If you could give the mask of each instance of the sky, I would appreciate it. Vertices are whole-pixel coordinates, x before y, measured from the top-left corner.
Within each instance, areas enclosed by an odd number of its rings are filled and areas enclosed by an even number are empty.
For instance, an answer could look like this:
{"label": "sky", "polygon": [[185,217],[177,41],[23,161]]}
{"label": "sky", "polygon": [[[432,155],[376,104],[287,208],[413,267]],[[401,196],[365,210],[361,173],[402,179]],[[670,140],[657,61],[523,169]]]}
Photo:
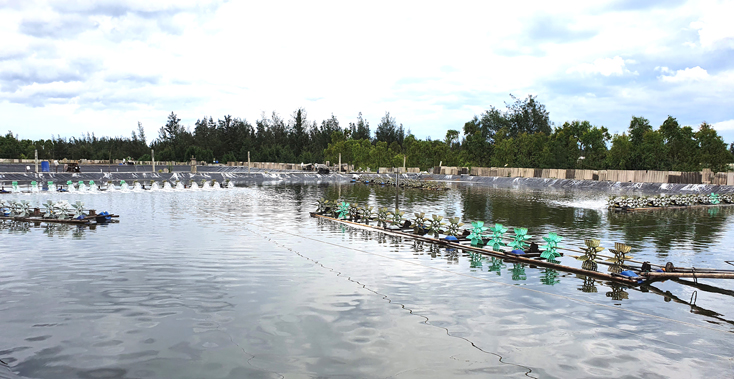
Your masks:
{"label": "sky", "polygon": [[419,138],[443,139],[448,129],[462,130],[463,124],[493,106],[503,109],[511,94],[521,98],[532,95],[547,108],[555,125],[574,120],[587,120],[616,134],[626,130],[633,115],[648,118],[655,129],[670,115],[695,129],[704,121],[714,125],[727,143],[734,142],[734,28],[730,25],[734,1],[623,0],[611,1],[467,1],[447,2],[415,1],[263,1],[131,0],[71,1],[0,0],[0,131],[10,130],[21,138],[78,137],[87,132],[100,136],[129,136],[141,121],[149,143],[172,111],[191,129],[198,118],[230,115],[254,122],[275,112],[288,120],[296,109],[305,108],[309,120],[319,122],[334,114],[344,128],[361,113],[374,130],[386,111]]}

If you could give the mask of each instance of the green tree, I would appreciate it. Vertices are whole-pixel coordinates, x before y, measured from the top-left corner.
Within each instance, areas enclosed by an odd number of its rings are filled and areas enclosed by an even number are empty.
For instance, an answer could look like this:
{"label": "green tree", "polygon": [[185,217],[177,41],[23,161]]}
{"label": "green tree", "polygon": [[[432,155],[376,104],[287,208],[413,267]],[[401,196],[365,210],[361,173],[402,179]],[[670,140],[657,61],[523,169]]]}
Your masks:
{"label": "green tree", "polygon": [[361,111],[358,115],[357,124],[351,123],[350,122],[351,138],[356,140],[371,139],[371,133],[369,123],[363,119]]}
{"label": "green tree", "polygon": [[630,169],[640,170],[645,168],[642,163],[643,155],[645,154],[643,145],[645,138],[645,133],[650,132],[653,130],[648,120],[643,117],[639,117],[633,116],[630,122],[630,125],[628,129],[629,141],[631,145],[630,153],[631,155],[628,165]]}
{"label": "green tree", "polygon": [[235,154],[231,152],[229,152],[222,157],[222,163],[235,162],[237,162],[237,158]]}
{"label": "green tree", "polygon": [[727,148],[727,146],[715,130],[708,123],[703,122],[700,126],[698,131],[695,136],[700,148],[700,162],[702,167],[711,169],[714,173],[728,171],[728,164],[734,161],[734,158]]}
{"label": "green tree", "polygon": [[444,142],[450,149],[458,150],[460,146],[460,139],[459,141],[460,136],[459,131],[452,129],[448,129],[450,130],[447,130]]}
{"label": "green tree", "polygon": [[302,152],[307,145],[308,147],[308,128],[307,115],[305,109],[299,107],[292,115],[291,126],[292,134],[290,143],[291,149],[296,156],[301,156]]}
{"label": "green tree", "polygon": [[515,135],[523,133],[533,134],[542,132],[547,135],[551,135],[551,126],[549,114],[544,105],[538,102],[536,97],[530,95],[525,99],[520,99],[510,94],[514,102],[507,106],[508,111],[506,116],[511,122],[510,135]]}
{"label": "green tree", "polygon": [[555,129],[553,133],[547,141],[546,146],[547,147],[543,162],[539,167],[544,168],[557,168],[562,169],[575,168],[581,154],[580,135],[582,132],[580,126],[583,125],[577,122],[571,123],[566,122],[562,127]]}
{"label": "green tree", "polygon": [[165,125],[160,128],[159,133],[159,140],[166,142],[171,142],[176,140],[179,136],[185,132],[185,128],[180,124],[180,120],[174,112],[171,112]]}
{"label": "green tree", "polygon": [[635,155],[636,159],[634,167],[639,170],[666,170],[665,164],[668,155],[666,146],[664,140],[663,134],[658,131],[649,130],[644,133],[642,143],[636,147],[637,151]]}
{"label": "green tree", "polygon": [[371,163],[375,168],[391,166],[391,161],[390,154],[388,150],[388,144],[384,141],[378,141],[370,151],[370,159]]}
{"label": "green tree", "polygon": [[490,162],[491,166],[503,167],[505,166],[514,167],[516,158],[518,154],[519,150],[515,141],[509,134],[508,128],[502,128],[495,133],[494,153],[491,158]]}
{"label": "green tree", "polygon": [[489,134],[482,127],[481,121],[475,116],[473,119],[465,123],[463,129],[464,138],[462,143],[459,161],[462,166],[485,166],[490,164],[490,160],[493,152],[493,145],[490,140]]}
{"label": "green tree", "polygon": [[605,168],[605,162],[607,154],[607,143],[612,139],[606,127],[589,126],[591,125],[585,120],[582,125],[579,142],[581,149],[581,153],[584,159],[578,161],[578,169],[601,169]]}
{"label": "green tree", "polygon": [[[417,140],[414,135],[410,134],[405,141],[407,164],[408,167],[418,167],[423,170],[427,170],[438,165],[442,162],[447,166],[456,164],[451,157],[451,152],[448,146],[445,142],[436,140]],[[401,155],[397,155],[398,162],[396,162],[398,166],[402,166]]]}
{"label": "green tree", "polygon": [[375,142],[386,142],[389,147],[393,142],[397,142],[400,146],[403,143],[405,136],[404,130],[402,124],[398,125],[393,117],[391,117],[389,112],[386,112],[379,123],[375,132]]}
{"label": "green tree", "polygon": [[631,169],[632,165],[632,151],[633,147],[629,137],[624,132],[621,135],[615,134],[612,139],[612,145],[607,154],[607,167],[610,169],[615,169],[622,170]]}
{"label": "green tree", "polygon": [[679,171],[695,171],[699,170],[699,147],[693,130],[690,126],[680,127],[676,119],[670,116],[668,116],[659,129],[664,139],[667,155],[665,165],[665,169]]}
{"label": "green tree", "polygon": [[507,131],[507,137],[514,137],[523,133],[534,134],[540,132],[550,135],[552,130],[549,114],[544,105],[538,102],[536,97],[529,95],[524,99],[520,99],[511,94],[510,95],[514,102],[507,104],[504,111],[499,110],[493,106],[482,114],[480,121],[482,131],[484,136],[491,143],[496,133],[504,127]]}
{"label": "green tree", "polygon": [[[159,129],[159,137],[153,144],[155,151],[161,151],[160,160],[171,160],[184,161],[189,159],[185,153],[187,148],[193,144],[193,137],[180,122],[181,121],[174,112],[171,112],[165,125]],[[87,141],[90,141],[85,145],[94,144],[94,138],[90,139],[88,136]],[[83,154],[88,154],[88,152],[83,152]]]}

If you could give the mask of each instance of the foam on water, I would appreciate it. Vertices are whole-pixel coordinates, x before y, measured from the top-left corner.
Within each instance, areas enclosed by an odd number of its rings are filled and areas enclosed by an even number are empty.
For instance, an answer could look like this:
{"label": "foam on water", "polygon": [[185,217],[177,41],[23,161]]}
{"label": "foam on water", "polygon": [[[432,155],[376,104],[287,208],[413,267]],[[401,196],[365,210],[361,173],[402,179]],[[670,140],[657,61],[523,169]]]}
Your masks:
{"label": "foam on water", "polygon": [[598,210],[604,210],[608,208],[607,202],[603,199],[584,199],[582,200],[548,200],[548,204],[558,206],[565,207],[578,208]]}

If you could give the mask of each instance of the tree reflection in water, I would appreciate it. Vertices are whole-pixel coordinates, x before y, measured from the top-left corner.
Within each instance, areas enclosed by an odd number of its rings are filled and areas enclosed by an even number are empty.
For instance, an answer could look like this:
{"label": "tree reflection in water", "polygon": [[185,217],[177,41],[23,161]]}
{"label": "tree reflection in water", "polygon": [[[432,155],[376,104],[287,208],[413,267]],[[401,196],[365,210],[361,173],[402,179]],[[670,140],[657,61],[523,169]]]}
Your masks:
{"label": "tree reflection in water", "polygon": [[[383,206],[394,210],[396,192],[400,194],[399,199],[401,209],[408,212],[422,212],[449,217],[460,216],[463,222],[480,221],[490,224],[500,223],[509,227],[520,227],[530,229],[531,234],[539,235],[550,231],[557,231],[570,239],[602,238],[606,234],[621,234],[614,237],[615,242],[621,242],[633,247],[636,252],[646,244],[653,243],[658,258],[667,258],[670,251],[683,244],[691,244],[694,252],[703,251],[707,245],[716,242],[726,230],[726,219],[734,213],[734,207],[708,207],[675,210],[671,209],[628,212],[610,212],[602,208],[586,208],[574,206],[575,202],[587,200],[592,201],[600,197],[586,192],[565,192],[548,188],[523,188],[501,189],[486,186],[458,185],[448,191],[428,191],[413,189],[399,189],[372,185],[355,184],[351,185],[328,185],[323,198],[371,205],[378,209]],[[569,204],[559,207],[559,202]]]}
{"label": "tree reflection in water", "polygon": [[655,245],[657,258],[667,258],[670,251],[682,245],[691,245],[691,250],[698,252],[704,251],[708,245],[716,243],[726,230],[726,222],[728,217],[734,214],[734,207],[722,207],[712,208],[666,209],[647,211],[624,212],[620,213],[614,212],[609,212],[609,229],[622,231],[624,235],[624,242],[628,245],[640,245],[645,241],[650,241]]}

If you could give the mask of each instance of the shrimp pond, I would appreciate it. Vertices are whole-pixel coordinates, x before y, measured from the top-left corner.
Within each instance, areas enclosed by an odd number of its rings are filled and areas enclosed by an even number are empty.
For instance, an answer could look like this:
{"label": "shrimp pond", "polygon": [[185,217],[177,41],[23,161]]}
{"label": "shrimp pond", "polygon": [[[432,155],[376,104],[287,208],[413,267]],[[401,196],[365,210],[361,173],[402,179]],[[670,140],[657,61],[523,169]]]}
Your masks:
{"label": "shrimp pond", "polygon": [[[451,377],[564,378],[711,378],[734,377],[734,281],[707,279],[661,282],[634,288],[547,269],[519,265],[488,257],[478,261],[462,251],[309,217],[321,198],[394,209],[397,189],[359,184],[280,184],[205,190],[120,191],[92,193],[43,193],[3,195],[6,200],[28,200],[36,204],[52,200],[83,201],[87,208],[119,214],[120,223],[87,228],[68,225],[0,225],[0,358],[19,376],[33,378],[443,378]],[[734,268],[726,262],[734,259],[734,207],[625,213],[608,212],[605,193],[579,190],[503,189],[467,184],[450,184],[447,191],[400,189],[397,202],[408,218],[416,212],[526,228],[536,241],[552,232],[564,237],[561,246],[582,247],[586,238],[598,238],[607,249],[620,241],[630,246],[633,259],[685,267]]]}

